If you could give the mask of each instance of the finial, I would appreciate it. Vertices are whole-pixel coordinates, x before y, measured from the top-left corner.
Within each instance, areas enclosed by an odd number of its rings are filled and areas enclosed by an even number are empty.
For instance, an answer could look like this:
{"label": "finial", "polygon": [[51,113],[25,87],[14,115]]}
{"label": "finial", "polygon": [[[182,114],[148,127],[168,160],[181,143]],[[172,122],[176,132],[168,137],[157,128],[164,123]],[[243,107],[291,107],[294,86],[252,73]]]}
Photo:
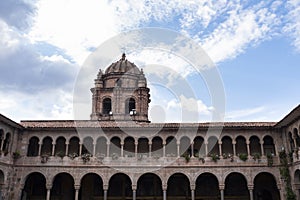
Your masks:
{"label": "finial", "polygon": [[122,60],[125,60],[126,56],[124,52],[122,55]]}

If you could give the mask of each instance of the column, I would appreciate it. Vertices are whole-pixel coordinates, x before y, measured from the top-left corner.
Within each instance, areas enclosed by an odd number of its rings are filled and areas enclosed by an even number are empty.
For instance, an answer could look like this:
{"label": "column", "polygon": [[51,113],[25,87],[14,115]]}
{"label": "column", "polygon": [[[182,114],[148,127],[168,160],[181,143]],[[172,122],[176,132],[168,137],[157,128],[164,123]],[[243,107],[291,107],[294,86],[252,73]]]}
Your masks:
{"label": "column", "polygon": [[192,142],[191,145],[191,156],[193,159],[194,155],[194,142]]}
{"label": "column", "polygon": [[79,156],[83,155],[82,154],[82,145],[84,144],[80,143],[79,144]]}
{"label": "column", "polygon": [[152,147],[152,142],[150,141],[148,142],[149,148],[149,159],[152,155],[151,156]]}
{"label": "column", "polygon": [[162,186],[163,192],[163,200],[167,200],[167,184],[163,184],[163,188]]}
{"label": "column", "polygon": [[179,159],[180,155],[180,142],[178,140],[177,145],[177,156]]}
{"label": "column", "polygon": [[190,185],[191,189],[191,200],[195,200],[195,185]]}
{"label": "column", "polygon": [[93,143],[93,154],[95,157],[96,153],[96,143]]}
{"label": "column", "polygon": [[53,185],[47,185],[49,184],[46,185],[47,193],[46,200],[50,200],[50,198],[51,192],[50,194],[52,186]]}
{"label": "column", "polygon": [[68,155],[69,147],[69,143],[66,143],[66,149],[65,154]]}
{"label": "column", "polygon": [[254,200],[253,197],[253,190],[254,186],[252,185],[248,185],[248,188],[250,196],[250,200]]}
{"label": "column", "polygon": [[74,185],[75,189],[75,200],[78,200],[79,196],[79,193],[80,185]]}
{"label": "column", "polygon": [[120,143],[121,147],[121,155],[119,156],[124,157],[124,142],[122,142]]}
{"label": "column", "polygon": [[248,139],[246,142],[247,147],[247,151],[248,159],[251,158],[250,152],[250,148],[249,144],[250,146],[250,142]]}
{"label": "column", "polygon": [[232,141],[233,149],[233,155],[235,158],[236,154],[236,141],[234,140]]}
{"label": "column", "polygon": [[107,143],[106,156],[107,157],[111,156],[109,155],[110,151],[109,153],[110,146],[110,142],[108,141]]}
{"label": "column", "polygon": [[208,154],[208,142],[206,141],[204,142],[205,146],[205,155],[207,158]]}
{"label": "column", "polygon": [[264,156],[264,149],[263,144],[263,140],[260,140],[261,150],[261,155]]}
{"label": "column", "polygon": [[221,158],[223,158],[222,155],[222,141],[218,141],[219,147],[219,154]]}
{"label": "column", "polygon": [[54,141],[52,144],[52,152],[50,156],[54,156],[55,155],[55,151],[56,143]]}
{"label": "column", "polygon": [[165,157],[166,151],[166,144],[167,143],[163,142],[163,157]]}
{"label": "column", "polygon": [[132,199],[135,200],[136,200],[136,192],[137,186],[136,185],[132,185],[132,192],[133,196]]}
{"label": "column", "polygon": [[38,156],[41,156],[41,147],[42,143],[39,142],[38,147],[39,148],[38,151]]}
{"label": "column", "polygon": [[138,149],[138,142],[135,142],[135,158],[137,158],[137,157],[138,151],[137,153]]}
{"label": "column", "polygon": [[107,200],[107,197],[108,185],[103,185],[104,194],[103,199],[103,200]]}
{"label": "column", "polygon": [[221,198],[221,200],[224,200],[224,191],[225,185],[224,184],[220,184],[219,187]]}

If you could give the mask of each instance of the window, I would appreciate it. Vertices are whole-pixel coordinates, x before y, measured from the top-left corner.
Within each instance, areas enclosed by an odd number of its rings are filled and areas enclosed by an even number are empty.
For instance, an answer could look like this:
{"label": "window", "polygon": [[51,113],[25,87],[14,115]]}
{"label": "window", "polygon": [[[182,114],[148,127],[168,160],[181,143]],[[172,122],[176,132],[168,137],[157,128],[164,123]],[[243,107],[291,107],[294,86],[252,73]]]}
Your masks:
{"label": "window", "polygon": [[132,98],[130,98],[126,100],[125,105],[125,114],[130,114],[130,110],[131,111],[136,109],[135,103],[135,100]]}
{"label": "window", "polygon": [[105,98],[103,101],[103,107],[102,111],[103,109],[102,113],[105,114],[109,114],[112,109],[111,103],[111,99],[109,98]]}

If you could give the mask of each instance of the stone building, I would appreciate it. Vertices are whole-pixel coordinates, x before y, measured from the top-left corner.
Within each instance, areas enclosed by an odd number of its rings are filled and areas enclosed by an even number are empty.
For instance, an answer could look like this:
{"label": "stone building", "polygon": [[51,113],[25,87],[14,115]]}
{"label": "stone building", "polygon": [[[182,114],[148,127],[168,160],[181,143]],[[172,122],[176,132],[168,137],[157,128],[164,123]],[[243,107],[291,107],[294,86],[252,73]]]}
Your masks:
{"label": "stone building", "polygon": [[[123,56],[120,60],[110,65],[104,72],[100,70],[95,81],[95,86],[91,89],[92,95],[92,107],[91,120],[79,120],[23,121],[17,123],[0,114],[0,146],[1,150],[0,163],[0,190],[2,199],[63,200],[115,199],[164,200],[202,199],[209,200],[219,199],[260,200],[285,200],[292,190],[300,199],[300,163],[299,156],[300,138],[299,134],[300,122],[300,106],[297,107],[279,122],[230,122],[221,123],[151,123],[148,119],[148,108],[150,101],[149,90],[144,72]],[[211,134],[206,134],[209,128],[213,130]],[[222,129],[221,135],[216,133]]]}

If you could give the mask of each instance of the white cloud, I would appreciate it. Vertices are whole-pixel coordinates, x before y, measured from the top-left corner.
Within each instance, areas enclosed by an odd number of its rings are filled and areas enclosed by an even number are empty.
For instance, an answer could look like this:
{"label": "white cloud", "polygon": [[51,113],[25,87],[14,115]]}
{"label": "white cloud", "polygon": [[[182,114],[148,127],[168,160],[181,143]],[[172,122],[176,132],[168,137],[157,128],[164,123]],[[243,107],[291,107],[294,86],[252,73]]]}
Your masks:
{"label": "white cloud", "polygon": [[[247,120],[251,118],[252,120],[257,121],[262,121],[262,114],[266,109],[264,106],[260,106],[258,107],[246,109],[237,110],[231,111],[227,113],[226,113],[225,117],[225,121],[239,121],[245,119]],[[261,115],[259,115],[260,113]],[[265,121],[264,119],[263,121]]]}
{"label": "white cloud", "polygon": [[293,39],[293,44],[300,53],[300,0],[288,0],[286,6],[288,8],[289,12],[288,12],[286,17],[287,21],[286,25],[284,27],[284,32],[289,34]]}

